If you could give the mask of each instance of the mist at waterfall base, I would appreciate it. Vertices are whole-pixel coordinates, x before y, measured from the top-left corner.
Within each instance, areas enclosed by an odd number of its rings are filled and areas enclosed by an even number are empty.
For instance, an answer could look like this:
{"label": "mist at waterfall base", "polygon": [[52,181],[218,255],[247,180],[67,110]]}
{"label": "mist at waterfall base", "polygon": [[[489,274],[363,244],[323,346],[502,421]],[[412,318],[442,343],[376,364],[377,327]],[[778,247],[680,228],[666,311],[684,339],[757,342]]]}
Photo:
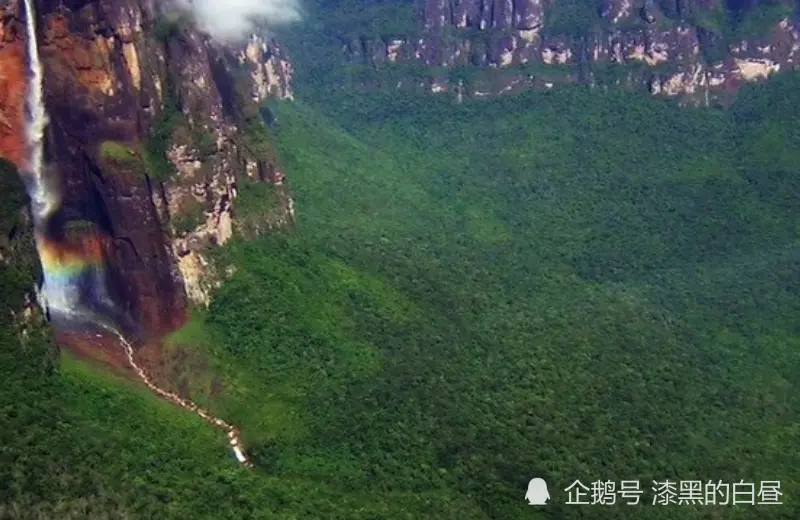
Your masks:
{"label": "mist at waterfall base", "polygon": [[126,316],[112,300],[107,290],[107,281],[101,242],[97,237],[91,234],[87,234],[79,238],[79,247],[67,241],[55,241],[42,234],[37,240],[43,276],[39,292],[40,302],[47,312],[48,318],[60,331],[86,331],[100,325],[101,328],[119,330],[129,337],[136,336],[132,320]]}
{"label": "mist at waterfall base", "polygon": [[42,279],[37,291],[38,300],[52,324],[62,329],[84,328],[96,324],[131,330],[131,323],[117,307],[108,295],[101,243],[96,233],[78,237],[77,241],[67,239],[63,219],[58,218],[61,202],[60,183],[55,170],[46,167],[44,157],[45,131],[48,123],[43,94],[43,72],[38,50],[33,0],[25,0],[29,83],[25,102],[26,114],[25,134],[27,151],[26,163],[20,168],[31,203],[36,246],[42,267]]}

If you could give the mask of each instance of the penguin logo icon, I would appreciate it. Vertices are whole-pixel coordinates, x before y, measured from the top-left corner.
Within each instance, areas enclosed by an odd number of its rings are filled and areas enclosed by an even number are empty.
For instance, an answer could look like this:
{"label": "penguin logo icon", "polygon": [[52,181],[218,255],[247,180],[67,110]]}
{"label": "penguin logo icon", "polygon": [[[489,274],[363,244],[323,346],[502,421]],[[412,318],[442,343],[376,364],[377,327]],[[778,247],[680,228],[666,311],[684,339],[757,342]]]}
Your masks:
{"label": "penguin logo icon", "polygon": [[530,480],[525,496],[525,500],[528,501],[529,505],[546,505],[546,503],[550,498],[546,482],[540,478],[534,478]]}

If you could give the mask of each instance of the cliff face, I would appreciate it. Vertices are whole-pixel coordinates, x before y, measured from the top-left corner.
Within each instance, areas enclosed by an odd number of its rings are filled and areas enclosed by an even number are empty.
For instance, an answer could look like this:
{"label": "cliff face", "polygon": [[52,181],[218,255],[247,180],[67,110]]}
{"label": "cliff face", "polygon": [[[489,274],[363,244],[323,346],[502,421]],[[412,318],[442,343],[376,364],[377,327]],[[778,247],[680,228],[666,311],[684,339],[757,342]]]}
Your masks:
{"label": "cliff face", "polygon": [[[425,65],[428,69],[411,83],[434,92],[450,91],[458,95],[488,96],[528,88],[549,88],[562,82],[647,87],[653,94],[679,95],[704,103],[715,97],[723,99],[743,82],[765,78],[777,71],[796,67],[800,55],[800,34],[796,23],[794,0],[467,0],[426,0],[414,10],[414,24],[403,29],[395,25],[379,31],[346,30],[339,35],[343,54],[348,62],[382,68]],[[410,85],[399,73],[391,87]]]}
{"label": "cliff face", "polygon": [[[272,206],[259,208],[262,228],[287,225],[292,219],[291,202],[278,161],[271,149],[257,103],[269,96],[291,97],[291,71],[276,42],[254,38],[245,46],[225,46],[210,39],[184,14],[161,11],[164,2],[149,0],[39,0],[37,4],[38,39],[44,68],[46,103],[50,119],[46,144],[48,174],[61,183],[62,207],[52,224],[55,240],[67,240],[77,227],[93,235],[102,248],[111,297],[144,338],[159,336],[182,324],[188,302],[205,303],[216,274],[209,272],[203,251],[229,240],[241,225],[235,204],[241,189],[264,184],[275,194]],[[23,163],[24,41],[24,2],[12,0],[0,3],[0,155],[19,166]]]}
{"label": "cliff face", "polygon": [[24,152],[23,138],[25,79],[25,63],[23,35],[19,33],[22,27],[16,24],[1,22],[0,27],[0,148],[4,157],[16,164],[20,164],[23,158]]}

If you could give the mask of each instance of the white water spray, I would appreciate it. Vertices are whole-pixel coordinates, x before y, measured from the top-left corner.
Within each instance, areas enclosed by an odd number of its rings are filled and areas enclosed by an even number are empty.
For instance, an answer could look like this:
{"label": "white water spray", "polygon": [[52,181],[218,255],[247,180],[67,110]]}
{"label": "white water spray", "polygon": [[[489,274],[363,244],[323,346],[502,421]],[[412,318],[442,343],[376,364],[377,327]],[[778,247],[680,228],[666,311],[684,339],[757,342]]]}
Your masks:
{"label": "white water spray", "polygon": [[[31,201],[36,246],[40,258],[43,258],[45,230],[48,218],[52,215],[59,203],[59,190],[52,187],[45,177],[44,162],[44,137],[48,119],[43,98],[43,71],[39,53],[36,32],[36,18],[33,0],[25,0],[27,41],[28,66],[30,74],[29,83],[25,102],[27,117],[25,132],[27,152],[27,162],[24,167],[27,190]],[[77,295],[67,287],[57,287],[48,276],[47,270],[43,268],[43,279],[41,287],[37,288],[37,295],[40,304],[45,310],[53,309],[66,314],[71,312],[71,303]]]}
{"label": "white water spray", "polygon": [[[44,102],[43,83],[43,70],[39,54],[33,0],[25,0],[26,14],[27,48],[30,76],[30,81],[26,99],[26,107],[28,118],[25,131],[28,156],[26,171],[27,190],[31,199],[36,245],[39,257],[43,258],[45,233],[48,220],[60,203],[60,191],[45,177],[44,160],[44,137],[48,119]],[[80,309],[78,289],[70,283],[50,278],[45,267],[42,285],[36,292],[43,309],[56,311],[74,319],[88,319],[117,336],[125,351],[129,363],[143,383],[160,396],[197,414],[207,422],[226,431],[229,442],[238,461],[248,467],[252,467],[243,450],[239,431],[236,427],[212,415],[195,404],[155,385],[135,360],[132,346],[115,328],[105,324],[103,319]],[[103,291],[101,296],[108,298]],[[104,290],[102,283],[100,289]]]}
{"label": "white water spray", "polygon": [[44,134],[48,121],[47,115],[43,99],[43,72],[39,54],[36,33],[35,11],[32,0],[25,0],[26,13],[27,45],[29,68],[31,76],[26,99],[26,107],[29,119],[25,129],[28,149],[28,162],[26,166],[30,175],[30,195],[32,200],[34,224],[38,232],[47,218],[52,214],[58,203],[58,190],[48,189],[44,173]]}

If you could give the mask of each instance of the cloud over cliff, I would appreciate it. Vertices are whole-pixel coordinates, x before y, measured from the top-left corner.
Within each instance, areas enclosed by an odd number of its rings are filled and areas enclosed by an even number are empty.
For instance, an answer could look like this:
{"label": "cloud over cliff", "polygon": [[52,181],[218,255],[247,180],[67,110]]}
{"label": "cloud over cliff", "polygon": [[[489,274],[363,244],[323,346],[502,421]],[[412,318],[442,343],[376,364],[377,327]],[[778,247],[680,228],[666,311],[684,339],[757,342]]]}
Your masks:
{"label": "cloud over cliff", "polygon": [[247,36],[258,26],[271,26],[299,21],[301,17],[301,12],[299,0],[226,0],[222,2],[218,0],[181,0],[179,3],[193,11],[200,25],[218,40],[236,40]]}

